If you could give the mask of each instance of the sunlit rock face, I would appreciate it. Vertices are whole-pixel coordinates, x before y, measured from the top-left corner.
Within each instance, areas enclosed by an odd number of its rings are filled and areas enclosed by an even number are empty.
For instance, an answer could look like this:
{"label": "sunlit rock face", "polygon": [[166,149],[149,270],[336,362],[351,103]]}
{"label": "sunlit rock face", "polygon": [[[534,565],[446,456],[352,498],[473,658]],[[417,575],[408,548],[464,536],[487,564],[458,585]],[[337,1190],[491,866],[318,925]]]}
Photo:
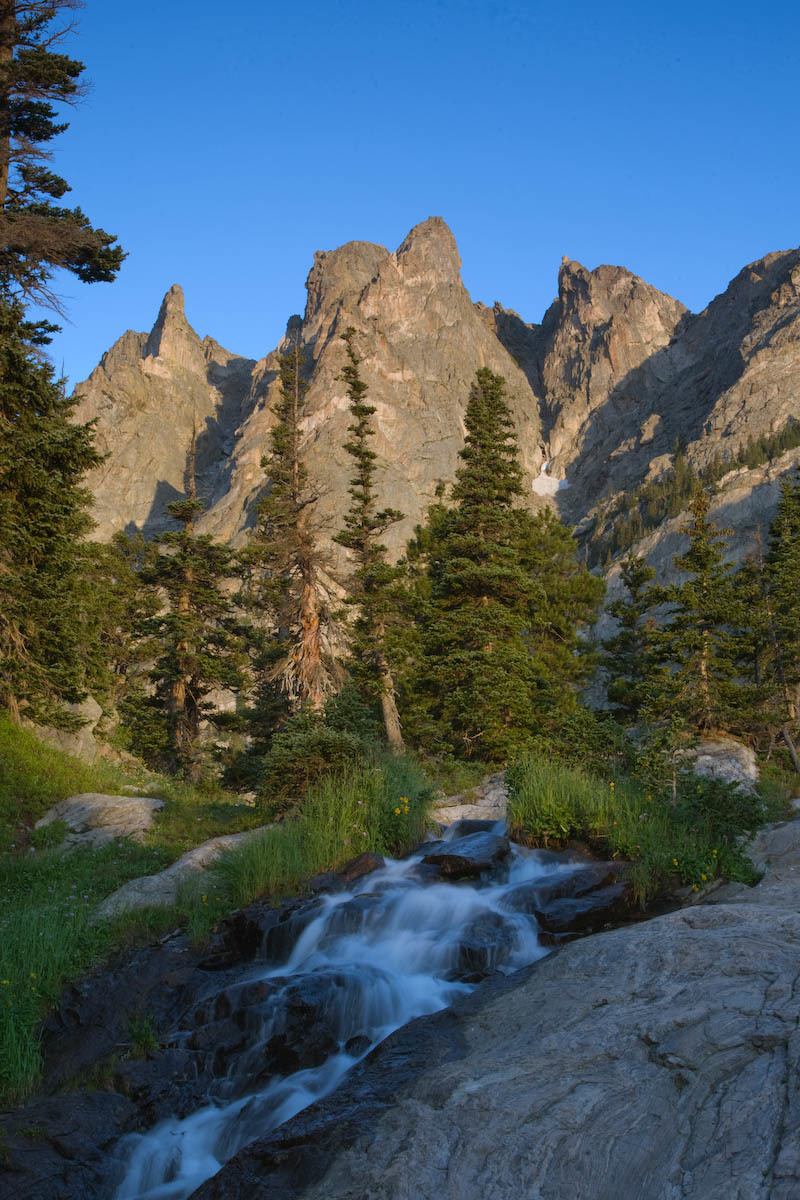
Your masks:
{"label": "sunlit rock face", "polygon": [[[473,304],[461,281],[459,252],[452,234],[441,218],[430,218],[414,228],[396,251],[358,241],[316,255],[308,278],[305,314],[290,318],[288,331],[305,345],[308,386],[302,421],[306,462],[318,492],[324,541],[339,529],[347,503],[349,464],[343,449],[349,418],[341,372],[345,361],[342,334],[352,326],[375,414],[380,499],[407,514],[388,534],[391,551],[398,554],[440,484],[452,481],[464,435],[464,412],[475,371],[484,365],[505,376],[519,438],[528,504],[553,504],[570,523],[585,522],[596,506],[669,469],[678,438],[697,467],[800,418],[800,250],[778,252],[750,265],[699,315],[619,266],[590,269],[564,258],[558,277],[558,296],[539,323],[530,323],[501,305]],[[165,506],[183,492],[189,449],[196,430],[199,489],[207,504],[204,529],[228,541],[242,541],[266,482],[262,463],[272,427],[280,346],[257,362],[234,355],[192,329],[185,316],[182,290],[176,286],[168,291],[151,334],[126,332],[78,391],[77,419],[96,421],[98,445],[107,458],[90,478],[100,539],[124,527],[156,532],[169,523]],[[791,453],[779,462],[722,480],[719,501],[740,555],[773,512],[780,477],[798,458]],[[660,561],[676,538],[667,524],[644,547]]]}

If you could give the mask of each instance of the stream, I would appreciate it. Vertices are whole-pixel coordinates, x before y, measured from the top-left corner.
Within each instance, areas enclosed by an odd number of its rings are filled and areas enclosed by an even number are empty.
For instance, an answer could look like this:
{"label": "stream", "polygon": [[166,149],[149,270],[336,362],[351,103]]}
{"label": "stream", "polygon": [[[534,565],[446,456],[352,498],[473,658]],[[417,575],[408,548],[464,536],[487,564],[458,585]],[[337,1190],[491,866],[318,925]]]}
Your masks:
{"label": "stream", "polygon": [[[413,1019],[442,1010],[494,972],[511,973],[547,954],[536,918],[514,899],[528,887],[574,872],[575,863],[560,862],[505,842],[501,825],[478,835],[500,846],[495,865],[477,878],[455,882],[442,881],[436,869],[421,863],[432,847],[424,844],[411,858],[386,863],[344,891],[321,896],[304,926],[301,922],[282,962],[266,956],[244,968],[237,985],[242,1002],[237,1014],[246,1036],[209,1092],[207,1104],[183,1118],[163,1121],[144,1134],[126,1137],[117,1149],[122,1161],[114,1200],[184,1200],[245,1145],[279,1126],[306,1107],[332,1092],[351,1068],[394,1031]],[[314,1017],[300,1034],[300,1069],[275,1072],[273,1048],[285,1035],[300,1002]],[[463,844],[454,828],[440,846]],[[178,1032],[176,1041],[192,1035]]]}

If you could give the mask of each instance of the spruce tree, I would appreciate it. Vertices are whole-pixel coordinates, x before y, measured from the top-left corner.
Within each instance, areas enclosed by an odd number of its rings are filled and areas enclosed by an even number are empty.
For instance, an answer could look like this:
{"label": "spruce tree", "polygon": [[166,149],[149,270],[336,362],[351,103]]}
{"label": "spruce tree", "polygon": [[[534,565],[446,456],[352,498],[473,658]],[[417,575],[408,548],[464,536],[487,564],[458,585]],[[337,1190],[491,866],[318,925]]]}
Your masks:
{"label": "spruce tree", "polygon": [[796,474],[783,479],[777,511],[771,527],[766,561],[764,594],[769,635],[769,651],[767,667],[772,681],[776,709],[781,714],[780,731],[791,757],[795,770],[800,772],[800,762],[796,746],[800,716],[800,477]]}
{"label": "spruce tree", "polygon": [[668,715],[688,732],[699,733],[731,729],[743,697],[737,670],[737,602],[732,570],[724,558],[726,531],[717,528],[709,517],[709,498],[704,490],[698,489],[690,505],[690,519],[684,530],[690,540],[686,552],[675,559],[674,568],[687,576],[685,581],[668,589],[668,597],[672,606],[669,623],[661,638],[670,672],[652,706],[651,715],[659,717]]}
{"label": "spruce tree", "polygon": [[90,671],[93,599],[88,547],[84,540],[92,525],[88,512],[89,496],[81,484],[85,472],[99,463],[89,427],[71,423],[74,402],[66,397],[49,364],[30,350],[19,306],[0,305],[0,703],[15,717],[21,714],[37,720],[58,721],[63,704],[82,700],[91,681]]}
{"label": "spruce tree", "polygon": [[143,577],[157,591],[163,602],[162,611],[142,623],[142,632],[156,660],[150,674],[154,689],[153,706],[157,706],[164,723],[168,753],[167,765],[194,782],[199,779],[204,768],[200,725],[212,713],[207,698],[216,688],[234,688],[241,684],[243,663],[242,629],[235,613],[234,602],[224,586],[236,569],[233,550],[196,531],[196,521],[204,506],[197,498],[193,442],[187,474],[187,495],[169,505],[167,510],[180,527],[161,536],[156,559]]}
{"label": "spruce tree", "polygon": [[282,712],[282,698],[292,713],[304,708],[321,715],[327,697],[336,690],[339,680],[331,644],[331,617],[320,580],[321,559],[315,515],[318,496],[309,484],[307,472],[302,459],[300,421],[305,390],[301,339],[297,331],[290,347],[280,360],[280,396],[270,437],[270,452],[262,461],[269,484],[258,509],[256,524],[244,557],[247,573],[246,601],[257,613],[261,642],[256,662],[256,704],[251,718],[261,743]]}
{"label": "spruce tree", "polygon": [[389,527],[402,519],[403,514],[392,508],[378,509],[376,490],[377,457],[368,440],[375,435],[371,420],[376,408],[367,401],[367,387],[360,374],[360,360],[355,347],[355,330],[350,327],[344,335],[347,360],[342,376],[347,386],[352,422],[348,428],[349,438],[344,447],[352,459],[354,471],[349,488],[351,503],[344,520],[344,528],[334,539],[352,553],[354,568],[349,581],[347,602],[357,610],[352,629],[349,664],[352,676],[364,694],[379,701],[388,745],[396,754],[403,751],[404,743],[396,696],[395,681],[387,653],[387,627],[394,611],[392,591],[399,570],[388,563],[386,549],[380,539]]}
{"label": "spruce tree", "polygon": [[517,504],[523,493],[523,477],[503,378],[484,368],[477,372],[465,415],[467,434],[448,510],[435,509],[435,529],[418,539],[426,548],[429,582],[420,658],[412,685],[427,702],[428,738],[432,748],[499,761],[537,737],[550,735],[576,706],[575,686],[585,674],[585,662],[579,653],[578,630],[593,617],[603,585],[578,563],[574,538],[548,509],[534,516]]}
{"label": "spruce tree", "polygon": [[[68,128],[55,106],[71,105],[81,96],[82,63],[59,51],[60,43],[73,32],[73,14],[80,5],[76,0],[0,0],[0,293],[7,304],[13,297],[31,298],[58,306],[49,283],[55,271],[66,270],[84,282],[109,281],[115,277],[125,256],[114,236],[94,227],[80,208],[68,208],[58,203],[71,189],[66,181],[47,167],[50,142]],[[40,338],[54,328],[38,324]]]}
{"label": "spruce tree", "polygon": [[604,641],[601,663],[608,673],[607,694],[619,718],[626,722],[635,722],[647,701],[659,670],[657,646],[658,637],[653,610],[667,598],[665,590],[654,585],[655,571],[641,557],[629,552],[621,564],[620,579],[626,594],[606,605],[606,611],[617,623],[616,632]]}

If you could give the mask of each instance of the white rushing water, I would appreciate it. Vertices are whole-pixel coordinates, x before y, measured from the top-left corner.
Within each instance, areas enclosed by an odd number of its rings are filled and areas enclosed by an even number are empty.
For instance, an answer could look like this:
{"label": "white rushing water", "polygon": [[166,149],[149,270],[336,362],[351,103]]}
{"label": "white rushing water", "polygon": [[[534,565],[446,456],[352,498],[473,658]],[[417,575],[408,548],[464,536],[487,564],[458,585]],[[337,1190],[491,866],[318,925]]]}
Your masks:
{"label": "white rushing water", "polygon": [[[247,985],[273,979],[280,982],[254,1010],[253,1039],[236,1058],[235,1074],[222,1081],[213,1102],[183,1119],[165,1120],[147,1133],[125,1139],[121,1148],[127,1155],[124,1178],[116,1192],[116,1200],[184,1200],[246,1144],[272,1130],[335,1089],[350,1068],[391,1033],[412,1019],[441,1010],[471,989],[469,949],[478,930],[481,968],[509,973],[536,960],[548,952],[540,943],[535,918],[504,903],[513,887],[574,869],[564,865],[543,864],[535,855],[514,846],[501,882],[432,883],[419,879],[419,857],[389,862],[345,892],[323,897],[319,911],[298,937],[288,961],[278,966],[264,964],[242,972]],[[310,982],[323,996],[321,1013],[339,1048],[320,1065],[247,1088],[263,1062],[263,1048],[282,1020],[281,998],[291,986]]]}

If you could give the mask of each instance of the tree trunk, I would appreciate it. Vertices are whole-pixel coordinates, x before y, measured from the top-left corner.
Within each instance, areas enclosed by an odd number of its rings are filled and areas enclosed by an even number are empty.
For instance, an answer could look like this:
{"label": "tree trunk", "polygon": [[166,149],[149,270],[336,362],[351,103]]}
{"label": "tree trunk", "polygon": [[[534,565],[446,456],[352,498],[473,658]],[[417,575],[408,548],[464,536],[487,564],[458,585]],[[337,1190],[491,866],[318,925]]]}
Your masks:
{"label": "tree trunk", "polygon": [[787,727],[784,727],[780,733],[787,748],[796,774],[800,775],[800,760],[797,751],[790,733]]}
{"label": "tree trunk", "polygon": [[[392,753],[400,755],[405,752],[405,745],[402,733],[402,728],[396,701],[395,687],[392,672],[383,650],[379,649],[376,657],[376,661],[381,687],[380,699],[383,720],[387,741]],[[381,628],[378,632],[379,643],[382,647],[383,637],[383,632]]]}
{"label": "tree trunk", "polygon": [[303,578],[300,601],[300,640],[294,655],[298,695],[301,704],[306,702],[313,712],[320,714],[324,708],[326,691],[325,682],[325,668],[323,662],[321,642],[321,612],[315,574],[310,564],[306,564],[302,573]]}
{"label": "tree trunk", "polygon": [[16,40],[16,0],[0,0],[0,210],[5,208],[8,193],[11,149],[9,68],[11,64]]}

